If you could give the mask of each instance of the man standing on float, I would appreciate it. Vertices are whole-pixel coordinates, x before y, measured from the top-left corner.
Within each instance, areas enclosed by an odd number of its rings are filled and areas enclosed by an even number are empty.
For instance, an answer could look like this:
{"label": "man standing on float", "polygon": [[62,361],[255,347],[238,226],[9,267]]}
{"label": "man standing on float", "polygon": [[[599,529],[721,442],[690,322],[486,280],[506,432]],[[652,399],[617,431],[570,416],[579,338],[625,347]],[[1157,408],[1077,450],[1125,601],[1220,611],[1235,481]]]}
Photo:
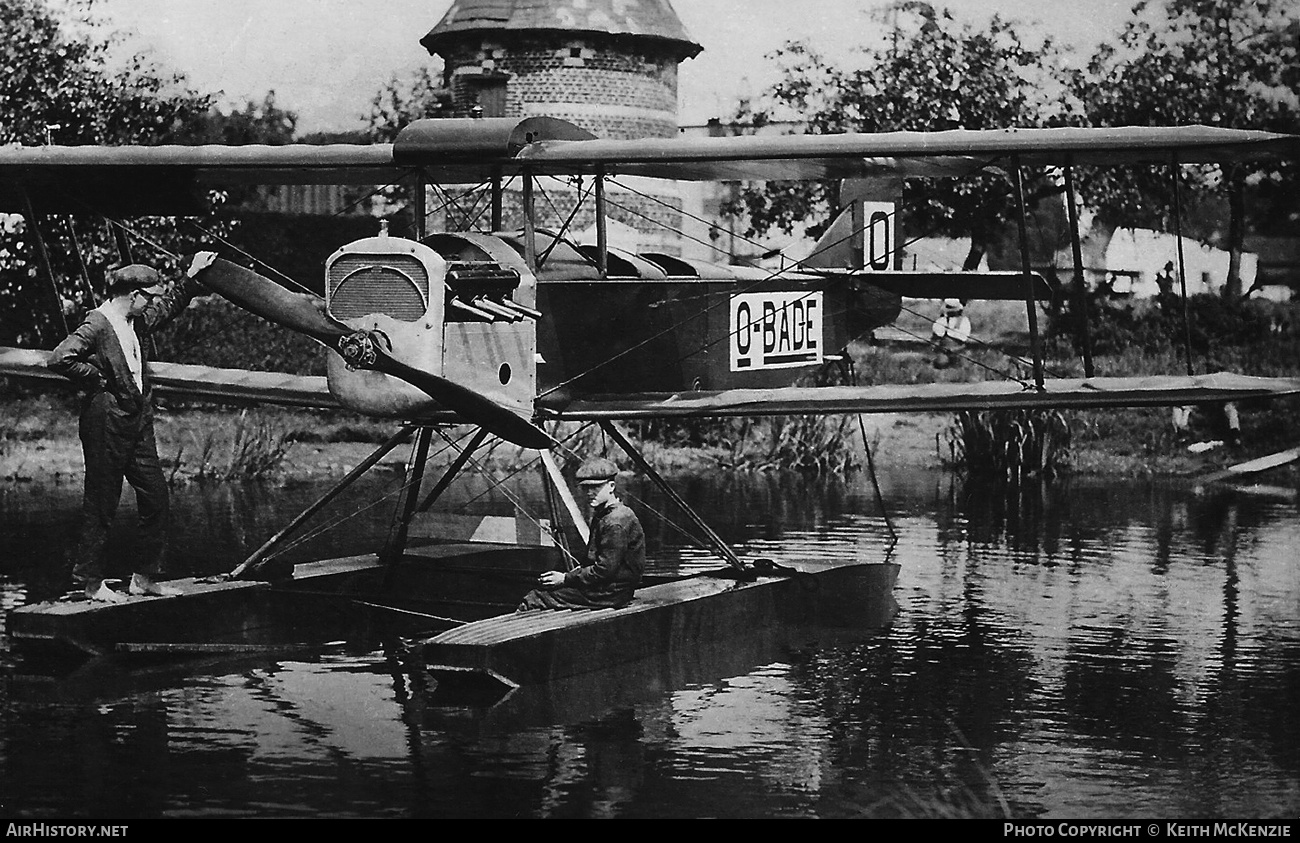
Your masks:
{"label": "man standing on float", "polygon": [[85,481],[81,520],[81,533],[73,575],[89,600],[122,603],[128,597],[104,583],[109,531],[119,503],[124,478],[135,488],[139,515],[139,554],[128,589],[132,596],[170,596],[178,591],[158,582],[169,507],[169,493],[158,456],[153,423],[152,393],[142,339],[175,318],[203,288],[193,277],[216,258],[212,251],[195,254],[184,279],[167,285],[157,270],[137,263],[107,272],[107,299],[52,351],[47,366],[83,388],[79,428],[85,463]]}

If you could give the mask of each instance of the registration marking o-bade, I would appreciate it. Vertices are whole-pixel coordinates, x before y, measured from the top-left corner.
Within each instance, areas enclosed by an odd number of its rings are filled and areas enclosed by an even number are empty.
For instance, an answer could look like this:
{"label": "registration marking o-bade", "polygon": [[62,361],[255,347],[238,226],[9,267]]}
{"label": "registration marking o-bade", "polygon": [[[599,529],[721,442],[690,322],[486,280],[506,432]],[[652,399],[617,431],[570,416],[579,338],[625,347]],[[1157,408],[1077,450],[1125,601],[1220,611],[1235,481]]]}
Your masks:
{"label": "registration marking o-bade", "polygon": [[820,364],[823,359],[823,291],[768,291],[733,295],[730,299],[730,371],[748,371]]}

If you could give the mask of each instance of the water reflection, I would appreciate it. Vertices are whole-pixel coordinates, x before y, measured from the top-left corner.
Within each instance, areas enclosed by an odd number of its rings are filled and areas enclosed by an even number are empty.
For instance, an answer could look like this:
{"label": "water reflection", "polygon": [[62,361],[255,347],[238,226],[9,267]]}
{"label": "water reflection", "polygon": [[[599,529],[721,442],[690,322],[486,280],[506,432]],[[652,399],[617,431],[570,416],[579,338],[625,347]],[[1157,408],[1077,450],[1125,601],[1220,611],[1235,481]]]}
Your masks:
{"label": "water reflection", "polygon": [[[1293,501],[1141,483],[1062,482],[1007,504],[942,475],[911,472],[882,478],[886,502],[901,539],[890,557],[901,565],[898,616],[886,631],[823,629],[743,630],[731,642],[701,642],[698,651],[483,701],[452,699],[375,633],[321,648],[185,666],[93,663],[59,677],[8,676],[0,692],[0,809],[17,816],[770,816],[1277,817],[1300,812],[1300,568],[1300,519]],[[764,476],[696,478],[679,486],[742,551],[792,564],[810,556],[884,560],[889,536],[869,483]],[[173,560],[196,570],[227,570],[320,489],[180,489]],[[25,498],[0,497],[0,597],[8,608],[25,602],[64,541],[76,491],[54,489]],[[682,519],[647,485],[632,488],[661,568],[715,566],[679,529]],[[388,512],[376,507],[362,529],[294,549],[294,553],[347,552],[385,534]],[[479,483],[453,493],[451,503],[470,511],[514,506]],[[531,477],[520,477],[522,501],[540,501]]]}

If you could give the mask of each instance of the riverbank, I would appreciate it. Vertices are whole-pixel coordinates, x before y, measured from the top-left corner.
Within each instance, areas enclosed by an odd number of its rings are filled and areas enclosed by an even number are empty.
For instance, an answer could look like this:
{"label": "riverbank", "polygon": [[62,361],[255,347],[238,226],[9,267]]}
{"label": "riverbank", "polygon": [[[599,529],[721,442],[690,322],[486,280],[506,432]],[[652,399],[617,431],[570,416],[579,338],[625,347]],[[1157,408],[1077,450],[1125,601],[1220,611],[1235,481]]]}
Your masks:
{"label": "riverbank", "polygon": [[[157,409],[155,423],[159,454],[170,482],[248,479],[296,481],[345,474],[397,430],[396,424],[342,412],[315,412],[281,409],[174,407],[163,405]],[[5,399],[6,418],[0,430],[0,482],[80,482],[83,465],[77,430],[77,406],[71,394],[53,394]],[[944,415],[890,415],[864,416],[864,428],[878,462],[906,466],[932,466],[940,463],[936,445],[948,423]],[[649,440],[641,444],[645,457],[659,470],[673,473],[736,468],[734,451],[714,446],[663,445]],[[476,459],[499,470],[511,470],[532,461],[533,455],[513,446],[500,445],[481,451]],[[602,446],[600,432],[594,428],[570,439],[577,427],[561,429],[559,436],[569,454],[581,454]],[[441,438],[434,440],[431,462],[436,466],[450,460],[451,448]],[[380,460],[380,466],[400,467],[410,450],[399,446]],[[471,428],[449,428],[446,437],[461,445]],[[861,437],[855,424],[847,448],[860,455]]]}
{"label": "riverbank", "polygon": [[[348,413],[162,405],[158,409],[156,425],[160,458],[171,483],[252,479],[285,483],[345,474],[397,430],[393,424]],[[1068,413],[1066,417],[1072,432],[1069,467],[1076,474],[1100,476],[1199,476],[1294,445],[1282,442],[1273,422],[1260,415],[1243,412],[1243,438],[1239,445],[1217,442],[1206,434],[1189,440],[1176,436],[1167,409],[1143,408],[1120,411]],[[64,392],[5,399],[6,415],[0,434],[0,482],[80,483],[83,458],[78,438],[75,396]],[[878,469],[941,468],[948,462],[951,414],[872,414],[844,428],[844,448],[854,464],[864,463],[861,431],[865,433]],[[664,445],[649,440],[642,445],[647,459],[658,469],[672,474],[743,468],[735,449],[713,446]],[[514,470],[534,458],[511,445],[482,450],[477,458],[497,470]],[[603,447],[599,430],[591,429],[564,443],[570,454],[584,454]],[[434,439],[432,464],[445,464],[453,453],[446,440]],[[409,450],[399,446],[382,459],[380,465],[399,469]],[[452,428],[446,433],[452,441],[463,440],[470,428]],[[561,440],[573,434],[577,426],[560,431]],[[1281,472],[1295,479],[1294,467]]]}

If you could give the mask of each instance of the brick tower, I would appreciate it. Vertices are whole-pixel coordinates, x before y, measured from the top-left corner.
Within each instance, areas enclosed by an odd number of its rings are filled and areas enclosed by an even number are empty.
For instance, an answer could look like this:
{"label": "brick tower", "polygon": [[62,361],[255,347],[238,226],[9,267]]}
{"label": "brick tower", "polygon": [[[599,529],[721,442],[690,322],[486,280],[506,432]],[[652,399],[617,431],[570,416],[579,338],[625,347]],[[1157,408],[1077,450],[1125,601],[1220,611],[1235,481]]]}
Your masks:
{"label": "brick tower", "polygon": [[690,39],[668,0],[457,0],[420,44],[444,61],[445,86],[452,93],[454,109],[469,114],[477,105],[485,116],[549,116],[565,119],[606,138],[672,137],[677,131],[677,64],[698,54],[702,48]]}
{"label": "brick tower", "polygon": [[[677,133],[677,74],[680,61],[696,56],[703,48],[691,39],[668,0],[457,0],[420,44],[444,61],[444,85],[451,95],[454,113],[490,117],[549,116],[567,120],[605,138],[674,137]],[[638,182],[632,192],[611,188],[610,225],[621,228],[641,247],[680,253],[680,240],[668,231],[681,229],[681,201],[667,184],[648,185]],[[567,217],[577,196],[556,194],[538,208],[554,217]],[[569,232],[578,232],[595,223],[591,208],[582,208],[574,219]],[[554,227],[560,219],[543,220]]]}

